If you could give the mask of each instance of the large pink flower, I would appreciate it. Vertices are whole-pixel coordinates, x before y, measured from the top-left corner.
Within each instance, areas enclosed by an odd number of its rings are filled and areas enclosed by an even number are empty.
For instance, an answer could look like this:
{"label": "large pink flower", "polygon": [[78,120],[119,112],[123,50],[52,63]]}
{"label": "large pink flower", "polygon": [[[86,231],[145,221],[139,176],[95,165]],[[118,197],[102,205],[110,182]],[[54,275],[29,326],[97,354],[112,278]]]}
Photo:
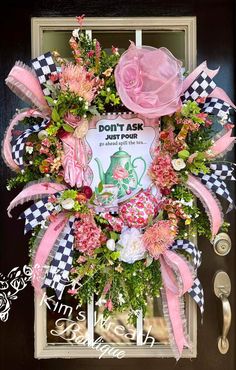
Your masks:
{"label": "large pink flower", "polygon": [[181,106],[180,96],[182,92],[181,62],[174,57],[166,48],[157,49],[152,47],[145,46],[141,48],[137,48],[132,42],[129,48],[122,56],[115,70],[115,78],[117,90],[124,105],[131,111],[142,114],[149,117],[159,117],[164,115],[171,114],[178,110]]}
{"label": "large pink flower", "polygon": [[168,249],[173,243],[175,239],[176,233],[176,229],[173,225],[171,221],[167,220],[160,220],[162,221],[157,221],[153,226],[147,229],[143,235],[142,240],[144,244],[144,246],[149,253],[154,259],[158,259],[160,255],[164,253],[166,249]]}
{"label": "large pink flower", "polygon": [[171,162],[171,158],[169,154],[160,152],[155,156],[153,161],[150,167],[149,168],[148,173],[151,178],[158,188],[162,189],[167,188],[171,188],[171,187],[179,182],[179,178],[174,170]]}
{"label": "large pink flower", "polygon": [[101,230],[90,217],[84,217],[86,218],[80,220],[75,223],[75,249],[80,250],[78,251],[83,252],[88,255],[92,255],[95,248],[99,247],[101,243],[100,242]]}
{"label": "large pink flower", "polygon": [[73,65],[71,62],[63,67],[61,73],[59,83],[60,81],[60,86],[62,91],[66,91],[68,90],[75,93],[86,100],[86,101],[91,102],[96,94],[99,83],[98,79],[91,73],[87,72],[83,66],[79,65]]}

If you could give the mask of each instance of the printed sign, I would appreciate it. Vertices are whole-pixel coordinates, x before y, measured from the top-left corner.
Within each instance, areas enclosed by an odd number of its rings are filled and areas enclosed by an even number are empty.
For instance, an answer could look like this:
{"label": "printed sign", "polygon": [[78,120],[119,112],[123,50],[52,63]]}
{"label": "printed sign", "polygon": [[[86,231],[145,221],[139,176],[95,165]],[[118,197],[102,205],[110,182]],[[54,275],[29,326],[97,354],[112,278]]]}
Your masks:
{"label": "printed sign", "polygon": [[127,118],[126,115],[120,115],[113,119],[105,117],[99,120],[94,128],[90,128],[86,136],[86,139],[92,151],[92,157],[89,165],[93,173],[93,180],[91,186],[94,190],[101,182],[107,192],[118,198],[118,200],[136,191],[141,188],[146,188],[152,183],[147,173],[147,171],[152,160],[152,156],[154,148],[157,143],[158,133],[158,126],[137,117]]}

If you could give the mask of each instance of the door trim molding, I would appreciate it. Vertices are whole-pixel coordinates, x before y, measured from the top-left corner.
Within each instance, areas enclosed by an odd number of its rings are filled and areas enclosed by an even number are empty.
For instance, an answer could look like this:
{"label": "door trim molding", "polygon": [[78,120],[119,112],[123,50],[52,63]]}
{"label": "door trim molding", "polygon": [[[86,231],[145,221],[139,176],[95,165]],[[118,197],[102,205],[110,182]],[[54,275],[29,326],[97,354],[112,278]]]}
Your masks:
{"label": "door trim molding", "polygon": [[[158,31],[184,31],[185,35],[185,51],[186,69],[192,71],[196,66],[197,45],[196,42],[196,17],[133,17],[121,18],[107,17],[89,18],[85,18],[84,28],[88,34],[92,34],[92,30],[119,30],[135,30],[137,42],[137,35],[141,34],[142,30]],[[98,357],[98,352],[94,349],[80,345],[63,344],[59,343],[55,345],[47,343],[47,327],[46,304],[40,305],[40,297],[35,296],[35,357],[40,359],[47,358],[87,358]],[[36,57],[42,53],[43,31],[61,31],[66,30],[71,31],[79,26],[74,17],[54,17],[50,18],[31,18],[31,25],[32,58]],[[186,297],[186,305],[187,331],[191,345],[189,349],[185,348],[181,357],[188,358],[193,358],[197,356],[197,306],[188,294]],[[131,347],[119,347],[126,352],[126,358],[136,358],[140,357],[149,358],[168,358],[173,357],[173,353],[169,345],[155,345],[151,348],[148,346],[135,346]]]}

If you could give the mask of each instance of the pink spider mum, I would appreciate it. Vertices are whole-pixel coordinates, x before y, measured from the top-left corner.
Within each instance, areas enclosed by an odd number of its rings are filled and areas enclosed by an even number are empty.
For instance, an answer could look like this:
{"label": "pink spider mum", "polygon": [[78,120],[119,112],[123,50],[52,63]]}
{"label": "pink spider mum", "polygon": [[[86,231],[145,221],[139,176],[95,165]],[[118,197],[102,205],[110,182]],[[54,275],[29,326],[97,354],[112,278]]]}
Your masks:
{"label": "pink spider mum", "polygon": [[87,217],[75,223],[75,249],[80,250],[78,251],[83,252],[88,255],[92,255],[95,248],[99,247],[100,243],[101,229],[97,227],[95,223],[91,218]]}
{"label": "pink spider mum", "polygon": [[157,186],[158,187],[162,189],[165,188],[170,188],[174,185],[178,183],[179,181],[178,177],[172,166],[171,161],[171,157],[167,154],[159,152],[156,156],[153,161],[148,171],[148,173],[151,178]]}
{"label": "pink spider mum", "polygon": [[62,91],[69,91],[74,93],[85,99],[86,101],[91,102],[95,96],[98,86],[98,82],[92,73],[86,71],[84,67],[80,65],[75,65],[70,63],[63,67],[62,66],[62,71],[60,79],[60,86]]}
{"label": "pink spider mum", "polygon": [[142,239],[145,247],[146,249],[149,253],[154,259],[158,259],[160,255],[164,253],[166,249],[168,249],[173,243],[175,239],[176,233],[176,227],[174,227],[171,221],[167,220],[163,220],[156,222],[153,226],[148,228],[143,235]]}

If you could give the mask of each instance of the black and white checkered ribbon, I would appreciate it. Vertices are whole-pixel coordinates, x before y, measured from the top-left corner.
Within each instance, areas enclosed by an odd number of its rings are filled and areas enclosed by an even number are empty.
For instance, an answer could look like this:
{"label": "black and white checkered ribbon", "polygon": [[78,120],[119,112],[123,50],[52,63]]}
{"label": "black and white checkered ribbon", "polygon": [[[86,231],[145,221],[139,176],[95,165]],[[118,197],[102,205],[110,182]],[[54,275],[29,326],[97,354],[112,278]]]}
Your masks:
{"label": "black and white checkered ribbon", "polygon": [[24,168],[23,157],[24,153],[25,143],[28,137],[32,134],[40,131],[47,126],[48,122],[49,122],[47,118],[41,121],[41,123],[33,125],[33,126],[27,129],[20,135],[16,138],[12,147],[12,155],[13,159],[18,166],[22,169]]}
{"label": "black and white checkered ribbon", "polygon": [[230,115],[230,110],[232,109],[230,105],[221,99],[217,98],[206,98],[205,102],[204,103],[200,103],[199,105],[202,111],[210,115],[215,115],[221,118],[228,117],[229,113]]}
{"label": "black and white checkered ribbon", "polygon": [[215,89],[216,85],[214,81],[203,71],[193,82],[184,93],[182,99],[184,102],[188,100],[194,101],[198,99],[199,98],[206,98]]}
{"label": "black and white checkered ribbon", "polygon": [[61,299],[65,286],[69,284],[69,279],[68,279],[72,264],[73,256],[74,229],[74,226],[73,228],[75,217],[71,216],[62,233],[60,236],[60,241],[57,250],[53,259],[50,265],[49,271],[47,272],[43,287],[50,287],[54,289],[58,299]]}
{"label": "black and white checkered ribbon", "polygon": [[232,174],[235,168],[235,165],[231,163],[227,164],[221,163],[210,163],[209,167],[214,173],[217,176],[222,180],[235,180],[234,176]]}
{"label": "black and white checkered ribbon", "polygon": [[[188,240],[176,240],[174,244],[172,245],[171,249],[174,250],[178,250],[176,249],[182,250],[188,253],[189,253],[192,258],[192,260],[193,266],[196,271],[201,264],[201,253],[198,249],[193,243]],[[192,297],[199,307],[201,313],[203,314],[204,310],[204,294],[203,289],[201,283],[197,277],[196,277],[193,283],[193,285],[188,291],[191,297]]]}
{"label": "black and white checkered ribbon", "polygon": [[232,198],[231,197],[226,185],[222,178],[226,179],[230,179],[234,180],[234,178],[232,175],[232,168],[228,166],[228,173],[227,170],[227,165],[222,166],[220,170],[220,164],[212,164],[213,170],[213,172],[215,167],[216,169],[214,173],[207,174],[199,173],[198,176],[203,184],[210,190],[226,199],[230,204],[227,211],[228,212],[234,208],[235,206]]}
{"label": "black and white checkered ribbon", "polygon": [[195,101],[200,98],[205,98],[205,103],[198,103],[199,107],[200,107],[202,112],[212,115],[216,115],[220,118],[228,117],[229,113],[232,108],[229,104],[221,99],[212,97],[208,97],[213,91],[217,87],[214,81],[204,70],[193,82],[184,93],[182,97],[183,104],[188,100]]}
{"label": "black and white checkered ribbon", "polygon": [[[24,232],[25,234],[30,231],[34,228],[39,225],[43,225],[53,211],[57,210],[58,206],[57,204],[55,205],[52,203],[48,201],[48,197],[45,197],[40,200],[36,202],[30,207],[25,210],[19,217],[21,219],[25,219],[25,225]],[[56,193],[55,196],[60,193]]]}
{"label": "black and white checkered ribbon", "polygon": [[33,67],[35,71],[37,76],[43,92],[45,96],[50,96],[51,92],[50,91],[46,85],[47,81],[50,79],[50,75],[55,73],[57,72],[57,68],[52,57],[52,56],[51,52],[46,52],[48,53],[43,54],[36,58],[31,61]]}

